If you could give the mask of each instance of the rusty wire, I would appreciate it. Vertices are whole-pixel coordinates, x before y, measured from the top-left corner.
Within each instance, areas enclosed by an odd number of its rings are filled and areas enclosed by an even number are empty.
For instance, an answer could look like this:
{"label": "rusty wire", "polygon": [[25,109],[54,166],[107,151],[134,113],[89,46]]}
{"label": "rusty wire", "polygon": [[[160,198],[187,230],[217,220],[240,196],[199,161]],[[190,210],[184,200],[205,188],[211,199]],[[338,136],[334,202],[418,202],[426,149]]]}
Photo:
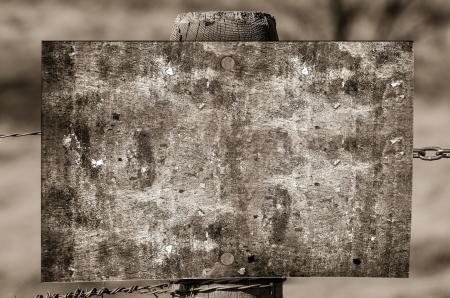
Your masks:
{"label": "rusty wire", "polygon": [[17,137],[30,136],[37,135],[41,135],[41,132],[39,131],[35,132],[20,133],[16,133],[5,135],[0,134],[0,139],[3,138]]}
{"label": "rusty wire", "polygon": [[[439,147],[425,147],[421,148],[414,148],[413,151],[413,158],[418,158],[422,160],[428,161],[432,161],[437,160],[444,158],[450,158],[450,149],[443,149]],[[40,135],[43,134],[39,131],[35,132],[23,133],[16,133],[5,135],[0,135],[0,139],[3,138],[17,137],[30,136]]]}
{"label": "rusty wire", "polygon": [[85,290],[78,288],[73,292],[65,293],[67,294],[51,293],[47,293],[45,296],[41,294],[36,295],[36,298],[86,298],[95,296],[102,297],[107,294],[108,295],[113,295],[119,293],[126,293],[128,294],[135,293],[152,295],[155,297],[160,297],[157,295],[171,292],[170,283],[164,283],[164,284],[144,286],[119,287],[111,289],[104,287],[99,289],[93,288],[90,290]]}
{"label": "rusty wire", "polygon": [[[199,293],[207,293],[217,291],[240,291],[245,290],[266,288],[274,286],[272,277],[271,282],[262,282],[262,280],[267,281],[267,278],[258,279],[252,278],[234,278],[232,279],[214,279],[198,280],[187,283],[183,283],[183,281],[171,281],[157,285],[120,287],[109,289],[105,287],[99,289],[93,288],[90,290],[85,290],[78,288],[73,292],[63,294],[55,293],[47,293],[45,296],[41,294],[36,295],[36,298],[87,298],[96,296],[99,297],[103,297],[103,295],[113,295],[119,293],[124,293],[131,294],[131,293],[152,295],[157,298],[162,294],[169,294],[173,297],[190,297]],[[173,286],[177,284],[184,284],[185,288],[175,289]],[[261,281],[257,283],[251,283],[249,282]],[[282,282],[283,278],[277,278]],[[244,283],[248,283],[248,285],[242,284]]]}

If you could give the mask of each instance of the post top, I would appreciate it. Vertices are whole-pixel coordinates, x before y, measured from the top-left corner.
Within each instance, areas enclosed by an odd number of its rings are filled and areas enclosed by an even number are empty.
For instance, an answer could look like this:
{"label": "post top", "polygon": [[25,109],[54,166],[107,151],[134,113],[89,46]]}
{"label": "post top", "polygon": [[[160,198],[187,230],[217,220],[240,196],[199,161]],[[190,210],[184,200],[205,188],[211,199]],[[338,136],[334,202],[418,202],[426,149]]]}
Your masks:
{"label": "post top", "polygon": [[271,14],[263,12],[255,11],[206,11],[202,12],[198,11],[199,12],[191,12],[179,13],[176,18],[175,22],[207,20],[212,20],[225,19],[230,20],[253,21],[256,19],[262,19],[266,18],[275,21],[275,18]]}
{"label": "post top", "polygon": [[206,12],[191,12],[181,13],[176,17],[170,39],[178,41],[278,41],[275,18],[271,15],[263,12],[243,11],[208,11]]}

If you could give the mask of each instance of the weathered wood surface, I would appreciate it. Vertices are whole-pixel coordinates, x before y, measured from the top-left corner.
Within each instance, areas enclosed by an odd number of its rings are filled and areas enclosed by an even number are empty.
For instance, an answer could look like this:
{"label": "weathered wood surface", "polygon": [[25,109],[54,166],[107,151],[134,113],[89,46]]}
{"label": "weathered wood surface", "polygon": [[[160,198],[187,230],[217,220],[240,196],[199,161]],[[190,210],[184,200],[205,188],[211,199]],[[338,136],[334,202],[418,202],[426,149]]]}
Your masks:
{"label": "weathered wood surface", "polygon": [[404,277],[408,275],[411,200],[413,56],[410,42],[283,42],[271,43],[233,42],[229,43],[125,42],[43,42],[42,228],[42,281],[59,281],[240,276],[373,276]]}

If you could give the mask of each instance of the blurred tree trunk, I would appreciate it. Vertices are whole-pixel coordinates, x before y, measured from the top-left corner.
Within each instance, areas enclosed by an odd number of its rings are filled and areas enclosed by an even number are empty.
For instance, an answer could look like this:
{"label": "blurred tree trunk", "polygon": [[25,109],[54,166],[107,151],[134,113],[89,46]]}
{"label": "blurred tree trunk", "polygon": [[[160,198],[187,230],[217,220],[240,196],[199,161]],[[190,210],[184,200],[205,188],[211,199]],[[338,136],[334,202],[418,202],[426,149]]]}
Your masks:
{"label": "blurred tree trunk", "polygon": [[349,29],[355,17],[360,12],[361,2],[351,3],[347,2],[344,0],[330,0],[331,14],[335,24],[334,37],[335,40],[347,40],[349,37]]}

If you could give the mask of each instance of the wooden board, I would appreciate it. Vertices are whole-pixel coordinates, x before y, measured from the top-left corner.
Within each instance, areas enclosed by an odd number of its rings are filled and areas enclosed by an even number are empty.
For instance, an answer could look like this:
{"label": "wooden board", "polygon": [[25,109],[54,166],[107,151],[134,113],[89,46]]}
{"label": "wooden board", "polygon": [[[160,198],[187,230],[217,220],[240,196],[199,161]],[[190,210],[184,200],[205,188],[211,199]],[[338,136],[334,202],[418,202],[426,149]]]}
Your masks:
{"label": "wooden board", "polygon": [[44,42],[42,62],[43,92],[42,123],[42,281],[185,278],[247,276],[357,276],[408,277],[411,202],[413,55],[411,42],[185,42]]}

